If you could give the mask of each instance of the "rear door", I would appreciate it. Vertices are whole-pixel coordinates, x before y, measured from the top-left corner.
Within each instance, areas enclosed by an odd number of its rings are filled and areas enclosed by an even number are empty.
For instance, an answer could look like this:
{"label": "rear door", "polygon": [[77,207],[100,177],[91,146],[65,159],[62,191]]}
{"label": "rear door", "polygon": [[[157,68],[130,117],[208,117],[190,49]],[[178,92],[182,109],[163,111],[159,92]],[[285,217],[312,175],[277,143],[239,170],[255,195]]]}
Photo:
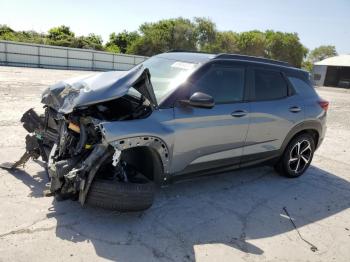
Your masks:
{"label": "rear door", "polygon": [[242,159],[242,166],[246,162],[259,161],[275,157],[289,131],[298,122],[304,119],[304,107],[301,99],[293,93],[293,89],[290,86],[283,72],[274,69],[256,68],[250,68],[247,73],[251,76],[252,82],[250,88],[250,123]]}
{"label": "rear door", "polygon": [[187,106],[176,106],[174,109],[174,133],[175,137],[173,153],[174,152],[172,167],[174,172],[194,172],[206,169],[215,168],[221,166],[239,164],[249,123],[249,104],[244,101],[245,91],[245,83],[246,71],[244,66],[227,63],[222,63],[216,62],[208,67],[199,77],[186,87],[188,91],[185,99],[189,99],[192,94],[196,92],[202,92],[211,95],[215,101],[215,106],[210,109],[198,108]]}

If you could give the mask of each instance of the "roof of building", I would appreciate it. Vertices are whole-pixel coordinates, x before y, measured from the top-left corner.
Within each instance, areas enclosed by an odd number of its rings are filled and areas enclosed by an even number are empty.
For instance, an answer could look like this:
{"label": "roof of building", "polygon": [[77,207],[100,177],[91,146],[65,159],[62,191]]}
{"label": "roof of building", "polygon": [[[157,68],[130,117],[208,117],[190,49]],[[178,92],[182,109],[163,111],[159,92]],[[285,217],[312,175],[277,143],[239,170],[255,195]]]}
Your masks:
{"label": "roof of building", "polygon": [[350,56],[349,54],[347,55],[341,55],[333,57],[327,58],[318,62],[315,63],[315,65],[319,65],[336,66],[349,66],[350,68]]}

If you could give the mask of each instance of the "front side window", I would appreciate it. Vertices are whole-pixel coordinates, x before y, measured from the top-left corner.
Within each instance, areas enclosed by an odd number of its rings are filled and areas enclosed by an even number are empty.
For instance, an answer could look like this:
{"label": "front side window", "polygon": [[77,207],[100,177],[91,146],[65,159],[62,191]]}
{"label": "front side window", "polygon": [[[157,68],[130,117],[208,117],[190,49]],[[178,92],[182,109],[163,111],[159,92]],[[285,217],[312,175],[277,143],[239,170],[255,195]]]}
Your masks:
{"label": "front side window", "polygon": [[198,92],[202,92],[212,96],[216,104],[225,103],[238,102],[243,100],[244,88],[244,73],[245,71],[243,67],[227,67],[213,66],[195,83],[193,93]]}
{"label": "front side window", "polygon": [[259,70],[255,70],[255,100],[259,101],[279,99],[287,96],[288,92],[288,87],[286,82],[281,73],[276,71],[257,69]]}

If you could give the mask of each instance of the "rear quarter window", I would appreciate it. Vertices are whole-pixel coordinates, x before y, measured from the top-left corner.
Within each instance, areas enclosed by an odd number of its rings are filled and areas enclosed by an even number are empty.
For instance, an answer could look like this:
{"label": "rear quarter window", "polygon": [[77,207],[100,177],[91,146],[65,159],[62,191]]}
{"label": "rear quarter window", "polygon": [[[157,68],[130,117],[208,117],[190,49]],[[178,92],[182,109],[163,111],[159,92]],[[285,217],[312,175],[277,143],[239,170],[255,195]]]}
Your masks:
{"label": "rear quarter window", "polygon": [[313,86],[310,84],[301,79],[294,77],[288,77],[288,78],[295,90],[297,94],[300,94],[301,96],[308,97],[312,97],[317,96],[317,94]]}

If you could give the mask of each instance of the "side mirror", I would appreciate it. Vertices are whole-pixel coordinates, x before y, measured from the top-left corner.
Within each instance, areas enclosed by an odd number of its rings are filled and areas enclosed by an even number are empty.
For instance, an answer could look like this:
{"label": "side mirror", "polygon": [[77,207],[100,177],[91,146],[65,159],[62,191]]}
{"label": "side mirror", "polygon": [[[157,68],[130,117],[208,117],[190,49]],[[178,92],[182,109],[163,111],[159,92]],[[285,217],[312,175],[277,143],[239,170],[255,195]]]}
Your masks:
{"label": "side mirror", "polygon": [[196,92],[191,96],[189,100],[182,100],[181,103],[185,105],[188,105],[193,107],[206,108],[210,109],[210,108],[214,107],[215,103],[215,102],[212,96],[209,95],[201,92]]}

